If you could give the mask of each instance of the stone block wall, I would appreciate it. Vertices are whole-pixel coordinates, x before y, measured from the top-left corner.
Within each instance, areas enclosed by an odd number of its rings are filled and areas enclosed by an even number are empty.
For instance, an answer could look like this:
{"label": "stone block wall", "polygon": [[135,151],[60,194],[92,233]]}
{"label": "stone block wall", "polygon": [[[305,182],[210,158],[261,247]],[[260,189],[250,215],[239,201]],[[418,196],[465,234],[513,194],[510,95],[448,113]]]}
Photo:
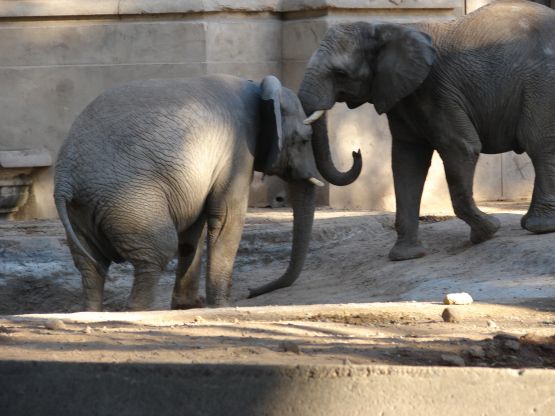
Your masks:
{"label": "stone block wall", "polygon": [[[211,73],[228,73],[257,80],[268,74],[274,74],[295,91],[300,82],[306,63],[328,27],[339,22],[361,20],[407,22],[427,19],[444,20],[462,16],[471,4],[461,0],[100,0],[93,1],[63,0],[0,0],[0,150],[47,148],[54,158],[74,119],[93,98],[113,84],[135,79],[194,76]],[[351,186],[340,188],[329,186],[320,192],[320,203],[338,208],[395,209],[390,164],[390,137],[385,117],[377,115],[370,104],[350,111],[338,103],[330,113],[329,121],[335,161],[346,169],[351,161],[351,151],[362,148],[364,167],[361,178]],[[526,157],[507,154],[482,157],[476,178],[476,194],[479,199],[518,198],[529,196],[533,171]],[[52,168],[35,171],[33,195],[20,217],[56,217],[52,199]],[[424,209],[450,206],[440,160],[435,159],[425,191]],[[284,194],[280,179],[256,177],[252,187],[251,205],[277,205]]]}

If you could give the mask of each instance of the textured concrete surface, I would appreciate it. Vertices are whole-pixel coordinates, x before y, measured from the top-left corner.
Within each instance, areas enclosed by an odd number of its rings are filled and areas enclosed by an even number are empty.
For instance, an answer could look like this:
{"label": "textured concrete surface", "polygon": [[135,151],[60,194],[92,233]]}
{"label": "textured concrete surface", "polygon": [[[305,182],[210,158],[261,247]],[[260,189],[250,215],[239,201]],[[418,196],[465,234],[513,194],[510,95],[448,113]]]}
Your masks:
{"label": "textured concrete surface", "polygon": [[63,363],[33,362],[0,362],[0,406],[9,416],[66,414],[93,415],[222,415],[342,415],[349,416],[373,414],[403,416],[440,414],[459,415],[552,415],[555,397],[555,372],[547,370],[499,370],[472,368],[466,369],[352,366],[301,366],[187,365]]}
{"label": "textured concrete surface", "polygon": [[0,13],[7,17],[36,17],[114,15],[118,16],[131,15],[180,13],[223,12],[235,11],[240,12],[288,12],[309,10],[344,9],[364,10],[368,8],[381,9],[407,9],[435,8],[439,9],[461,7],[461,0],[427,0],[424,4],[417,0],[409,0],[394,2],[387,0],[375,0],[371,2],[358,0],[201,0],[159,0],[155,2],[147,0],[99,0],[92,2],[83,2],[71,0],[20,0],[16,1],[2,0],[0,4]]}
{"label": "textured concrete surface", "polygon": [[20,168],[39,167],[52,166],[52,158],[50,154],[43,150],[38,149],[36,150],[14,151],[0,151],[0,167],[5,168]]}
{"label": "textured concrete surface", "polygon": [[[412,21],[420,19],[445,19],[462,14],[463,0],[437,0],[392,2],[387,0],[379,0],[371,2],[350,0],[238,0],[169,0],[165,1],[107,0],[88,2],[69,0],[0,0],[0,106],[0,133],[3,149],[10,150],[45,148],[55,157],[74,119],[95,96],[114,84],[136,79],[182,77],[221,72],[257,80],[270,73],[281,77],[285,85],[297,88],[307,60],[328,27],[337,22],[347,20],[381,20]],[[35,172],[33,194],[21,215],[26,218],[51,218],[56,216],[52,199],[52,174],[50,170]],[[283,194],[284,188],[279,179],[271,179],[264,183],[258,181],[253,185],[251,203],[258,206],[273,205],[278,194]],[[347,200],[360,200],[359,207],[383,207],[382,198],[373,185],[363,189],[371,196],[365,198],[357,196],[359,188],[349,188]],[[339,163],[344,152],[350,156],[352,142],[343,136],[337,150]],[[336,190],[327,187],[320,193],[320,203],[327,204]],[[354,127],[375,122],[373,117],[353,120]],[[373,142],[384,138],[364,135],[356,139]],[[385,173],[383,178],[373,178],[369,183],[389,181],[390,174]],[[370,153],[363,148],[368,157],[366,167],[374,163]]]}

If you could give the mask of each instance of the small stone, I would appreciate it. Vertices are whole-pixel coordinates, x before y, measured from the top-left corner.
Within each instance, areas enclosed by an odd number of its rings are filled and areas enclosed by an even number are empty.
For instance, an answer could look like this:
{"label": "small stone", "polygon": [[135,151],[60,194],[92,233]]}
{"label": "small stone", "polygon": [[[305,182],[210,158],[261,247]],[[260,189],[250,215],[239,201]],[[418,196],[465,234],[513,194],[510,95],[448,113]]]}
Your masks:
{"label": "small stone", "polygon": [[343,365],[350,366],[352,365],[352,362],[347,358],[346,357],[343,361]]}
{"label": "small stone", "polygon": [[48,320],[44,325],[46,329],[53,330],[62,330],[66,329],[66,325],[65,324],[62,320],[56,319],[51,319],[53,320]]}
{"label": "small stone", "polygon": [[465,362],[463,358],[457,355],[451,354],[441,354],[441,359],[445,362],[451,365],[458,366],[465,366]]}
{"label": "small stone", "polygon": [[498,325],[492,320],[488,320],[487,323],[488,328],[493,329],[499,328],[498,327]]}
{"label": "small stone", "polygon": [[300,350],[299,345],[294,342],[288,341],[284,341],[279,344],[279,347],[280,351],[287,352],[292,352],[296,354],[300,354]]}
{"label": "small stone", "polygon": [[83,330],[84,333],[86,334],[90,334],[92,331],[91,327],[87,325]]}
{"label": "small stone", "polygon": [[473,358],[481,359],[485,358],[486,355],[484,349],[480,346],[470,346],[466,351],[469,356]]}
{"label": "small stone", "polygon": [[201,323],[205,321],[205,319],[200,316],[195,316],[194,321],[194,322],[199,323]]}
{"label": "small stone", "polygon": [[454,323],[461,322],[464,316],[462,312],[456,308],[445,308],[442,313],[442,317],[445,322],[449,322]]}
{"label": "small stone", "polygon": [[474,303],[472,298],[469,293],[464,292],[460,292],[462,293],[453,293],[445,295],[444,300],[443,298],[443,303],[447,305],[466,305]]}
{"label": "small stone", "polygon": [[517,351],[520,350],[520,344],[518,341],[514,340],[506,340],[503,345],[508,349],[513,351]]}

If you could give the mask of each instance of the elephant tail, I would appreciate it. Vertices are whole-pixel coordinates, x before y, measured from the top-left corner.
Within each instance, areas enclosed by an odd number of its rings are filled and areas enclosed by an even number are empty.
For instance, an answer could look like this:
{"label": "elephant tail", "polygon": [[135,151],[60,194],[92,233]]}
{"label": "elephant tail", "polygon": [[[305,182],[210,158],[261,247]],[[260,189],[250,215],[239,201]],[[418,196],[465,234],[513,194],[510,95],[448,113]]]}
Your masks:
{"label": "elephant tail", "polygon": [[66,231],[68,237],[77,248],[78,250],[92,261],[95,266],[97,265],[97,261],[94,258],[85,248],[75,233],[69,219],[67,207],[68,203],[71,201],[72,197],[71,195],[64,195],[56,191],[54,197],[56,207],[61,221]]}

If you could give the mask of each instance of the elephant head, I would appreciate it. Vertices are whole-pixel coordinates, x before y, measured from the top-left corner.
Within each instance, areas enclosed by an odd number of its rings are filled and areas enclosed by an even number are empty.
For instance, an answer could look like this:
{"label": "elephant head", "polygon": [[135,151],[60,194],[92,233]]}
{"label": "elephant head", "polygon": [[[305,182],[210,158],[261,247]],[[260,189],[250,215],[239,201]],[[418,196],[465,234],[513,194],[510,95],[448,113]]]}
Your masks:
{"label": "elephant head", "polygon": [[318,120],[313,124],[314,134],[313,143],[317,165],[322,176],[332,184],[343,185],[360,172],[360,153],[353,153],[354,165],[349,174],[343,174],[336,169],[331,158],[324,114],[337,102],[345,102],[349,108],[355,108],[367,102],[374,104],[377,112],[381,114],[387,112],[399,101],[415,90],[427,77],[432,65],[435,55],[430,36],[426,34],[402,25],[359,22],[338,25],[329,29],[309,61],[299,92],[299,97],[311,121]]}
{"label": "elephant head", "polygon": [[268,75],[262,82],[260,88],[261,103],[260,108],[260,133],[255,152],[255,170],[271,175],[277,175],[288,182],[289,192],[294,214],[293,240],[290,263],[285,273],[278,279],[263,286],[250,290],[249,298],[281,288],[289,286],[297,279],[303,267],[308,250],[313,223],[315,203],[315,187],[324,185],[317,177],[318,176],[312,148],[312,127],[305,122],[306,116],[298,97],[290,90],[282,86],[277,78]]}

